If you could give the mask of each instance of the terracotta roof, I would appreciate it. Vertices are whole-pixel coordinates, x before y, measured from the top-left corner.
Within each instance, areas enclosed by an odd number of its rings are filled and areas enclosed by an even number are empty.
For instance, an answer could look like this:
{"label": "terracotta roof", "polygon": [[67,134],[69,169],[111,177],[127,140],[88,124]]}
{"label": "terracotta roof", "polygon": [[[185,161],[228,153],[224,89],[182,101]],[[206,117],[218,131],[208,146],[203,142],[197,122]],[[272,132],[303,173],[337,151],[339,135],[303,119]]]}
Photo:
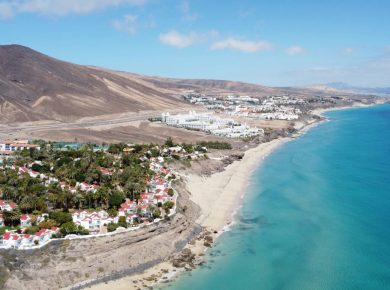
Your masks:
{"label": "terracotta roof", "polygon": [[22,220],[24,221],[30,219],[30,217],[26,214],[22,214],[21,219]]}

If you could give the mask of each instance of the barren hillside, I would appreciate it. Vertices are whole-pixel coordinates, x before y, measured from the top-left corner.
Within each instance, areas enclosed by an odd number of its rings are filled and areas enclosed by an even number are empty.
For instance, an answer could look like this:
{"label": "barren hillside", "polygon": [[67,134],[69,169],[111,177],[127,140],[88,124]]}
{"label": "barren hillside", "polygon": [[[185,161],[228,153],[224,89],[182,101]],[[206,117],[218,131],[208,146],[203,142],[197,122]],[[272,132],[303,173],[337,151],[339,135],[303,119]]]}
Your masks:
{"label": "barren hillside", "polygon": [[149,110],[159,110],[169,108],[176,108],[187,105],[185,103],[152,87],[108,71],[69,63],[57,60],[25,47],[16,45],[0,46],[0,121],[6,122],[40,120],[59,120],[64,121],[77,119],[81,117],[128,112],[135,112]]}
{"label": "barren hillside", "polygon": [[304,96],[323,95],[329,94],[328,90],[300,88],[275,88],[239,82],[216,80],[191,80],[154,77],[115,71],[89,66],[82,66],[58,60],[20,45],[6,45],[0,47],[0,122],[5,123],[45,120],[72,121],[85,117],[90,117],[130,112],[155,111],[186,109],[191,107],[181,99],[181,95],[190,92],[195,92],[209,94],[246,94],[259,97],[267,95],[279,95],[283,94]]}

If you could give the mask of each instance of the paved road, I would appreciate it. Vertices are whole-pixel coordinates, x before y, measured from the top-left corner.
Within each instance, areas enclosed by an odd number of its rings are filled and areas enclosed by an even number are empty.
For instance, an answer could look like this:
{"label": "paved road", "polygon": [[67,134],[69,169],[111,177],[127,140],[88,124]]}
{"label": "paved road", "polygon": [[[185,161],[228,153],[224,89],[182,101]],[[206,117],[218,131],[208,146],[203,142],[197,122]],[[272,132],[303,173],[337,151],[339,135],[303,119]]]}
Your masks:
{"label": "paved road", "polygon": [[[0,126],[0,135],[12,135],[16,133],[30,132],[46,130],[70,130],[75,129],[90,128],[98,126],[107,125],[118,125],[125,124],[129,122],[140,121],[144,121],[150,118],[162,116],[160,112],[151,112],[153,113],[138,114],[134,116],[134,113],[127,115],[123,114],[122,116],[118,117],[114,117],[110,119],[103,115],[101,120],[85,120],[68,123],[62,123],[58,122],[54,123],[38,124],[20,124],[13,126]],[[184,112],[183,110],[177,111],[171,111],[171,113],[177,113]]]}

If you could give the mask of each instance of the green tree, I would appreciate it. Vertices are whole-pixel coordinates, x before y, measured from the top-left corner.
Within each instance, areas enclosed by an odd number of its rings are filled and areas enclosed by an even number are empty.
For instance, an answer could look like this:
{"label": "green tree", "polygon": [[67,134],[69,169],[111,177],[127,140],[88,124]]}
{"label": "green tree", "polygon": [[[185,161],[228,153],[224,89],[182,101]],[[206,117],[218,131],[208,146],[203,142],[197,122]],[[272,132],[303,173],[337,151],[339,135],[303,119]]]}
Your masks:
{"label": "green tree", "polygon": [[49,218],[57,222],[58,225],[61,225],[72,221],[72,216],[70,213],[66,212],[54,211],[56,212],[50,212],[49,214]]}
{"label": "green tree", "polygon": [[167,140],[166,140],[164,145],[168,147],[173,147],[174,145],[173,141],[171,137],[168,137]]}
{"label": "green tree", "polygon": [[155,208],[152,213],[154,219],[160,218],[161,216],[161,212],[159,208]]}
{"label": "green tree", "polygon": [[66,222],[61,226],[60,231],[63,236],[65,236],[69,234],[74,234],[85,235],[89,234],[88,230],[85,229],[81,226],[79,226],[72,222]]}
{"label": "green tree", "polygon": [[109,198],[109,206],[116,209],[122,204],[125,198],[123,194],[117,190],[113,190]]}
{"label": "green tree", "polygon": [[127,228],[127,226],[126,217],[122,216],[120,216],[118,220],[118,226],[121,227]]}
{"label": "green tree", "polygon": [[28,234],[32,235],[39,231],[40,228],[36,226],[29,226],[31,227],[27,227],[25,230],[25,233]]}
{"label": "green tree", "polygon": [[116,230],[118,228],[118,224],[111,223],[107,225],[107,228],[108,232],[112,232]]}
{"label": "green tree", "polygon": [[3,211],[3,215],[4,223],[7,227],[8,226],[14,227],[20,224],[20,218],[21,216],[19,212],[14,210],[12,211]]}

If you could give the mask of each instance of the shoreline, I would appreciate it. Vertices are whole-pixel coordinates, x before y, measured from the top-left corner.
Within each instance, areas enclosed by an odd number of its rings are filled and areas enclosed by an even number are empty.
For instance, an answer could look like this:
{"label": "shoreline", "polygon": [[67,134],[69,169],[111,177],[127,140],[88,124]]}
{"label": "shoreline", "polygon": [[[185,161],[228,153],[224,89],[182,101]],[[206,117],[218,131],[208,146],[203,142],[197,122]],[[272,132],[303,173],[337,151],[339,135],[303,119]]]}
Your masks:
{"label": "shoreline", "polygon": [[[201,213],[196,222],[204,229],[203,234],[207,233],[213,239],[213,243],[234,224],[234,217],[242,205],[253,171],[259,167],[264,159],[282,145],[295,139],[295,137],[285,137],[272,140],[268,142],[260,144],[253,148],[247,150],[243,158],[228,165],[222,172],[218,172],[206,177],[194,174],[183,176],[185,180],[186,188],[190,193],[190,200],[196,204],[201,208]],[[111,289],[122,290],[130,290],[147,289],[161,283],[167,282],[171,282],[177,277],[180,272],[186,271],[186,268],[176,268],[169,262],[165,261],[154,266],[140,273],[88,287],[87,289],[98,290],[107,290]],[[202,260],[202,258],[209,247],[204,245],[204,239],[198,238],[188,244],[185,248],[189,249],[196,255],[197,259]],[[213,196],[211,201],[209,196]]]}
{"label": "shoreline", "polygon": [[[247,190],[254,171],[261,166],[264,159],[284,144],[297,138],[308,132],[309,130],[323,122],[329,120],[322,114],[329,111],[368,107],[376,104],[364,106],[356,106],[355,104],[351,106],[321,109],[316,109],[311,112],[312,115],[316,115],[322,117],[319,119],[313,119],[299,128],[297,133],[290,137],[284,137],[272,140],[268,142],[260,144],[253,148],[246,150],[243,158],[230,164],[221,172],[217,172],[207,177],[194,174],[189,174],[186,176],[182,176],[185,180],[186,188],[190,193],[190,199],[201,208],[201,213],[196,222],[202,226],[208,235],[212,237],[214,243],[224,232],[228,231],[235,221],[235,216],[241,207]],[[98,284],[88,288],[95,290],[107,290],[111,289],[122,290],[134,290],[157,286],[155,285],[166,282],[174,282],[180,272],[184,271],[187,269],[176,268],[169,262],[163,262],[152,267],[141,273],[115,280],[102,284]],[[203,240],[199,237],[185,247],[191,250],[199,259],[203,260],[202,258],[209,247],[204,245]],[[154,277],[151,284],[147,282],[149,278]]]}

